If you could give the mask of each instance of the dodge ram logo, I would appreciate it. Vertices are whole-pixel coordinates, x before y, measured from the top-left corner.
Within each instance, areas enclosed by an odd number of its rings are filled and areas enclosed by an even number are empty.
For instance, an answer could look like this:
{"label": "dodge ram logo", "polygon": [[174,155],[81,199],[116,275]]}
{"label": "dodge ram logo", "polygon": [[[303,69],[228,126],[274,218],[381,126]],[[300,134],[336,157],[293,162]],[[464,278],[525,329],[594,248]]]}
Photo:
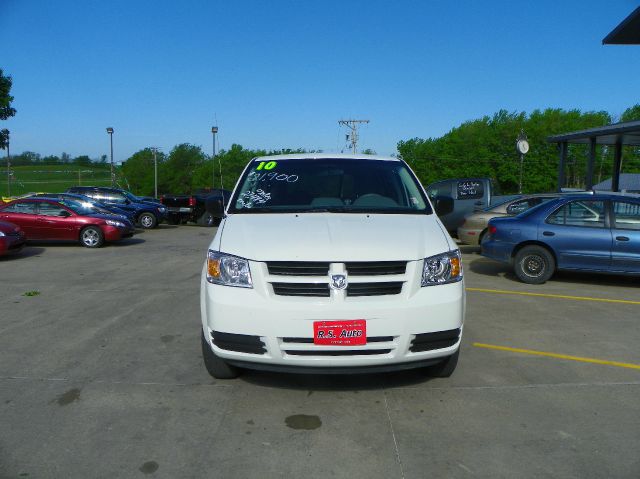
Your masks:
{"label": "dodge ram logo", "polygon": [[340,275],[331,275],[330,288],[334,290],[342,290],[346,289],[348,284],[347,280],[346,275],[338,274]]}

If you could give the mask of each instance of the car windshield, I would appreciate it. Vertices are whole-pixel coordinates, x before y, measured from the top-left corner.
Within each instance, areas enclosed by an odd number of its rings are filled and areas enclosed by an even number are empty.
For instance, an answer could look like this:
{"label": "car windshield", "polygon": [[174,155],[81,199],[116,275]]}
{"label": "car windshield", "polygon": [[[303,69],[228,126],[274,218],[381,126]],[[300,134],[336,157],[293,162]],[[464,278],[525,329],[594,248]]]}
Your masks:
{"label": "car windshield", "polygon": [[121,193],[128,199],[133,202],[136,203],[141,201],[141,198],[138,197],[127,191],[122,191]]}
{"label": "car windshield", "polygon": [[75,212],[80,215],[103,214],[111,214],[108,210],[98,207],[89,202],[82,201],[69,198],[60,199],[59,202]]}
{"label": "car windshield", "polygon": [[355,213],[431,214],[432,210],[416,178],[402,160],[378,160],[357,158],[315,159],[306,158],[278,159],[274,160],[258,158],[252,161],[244,173],[231,201],[230,213],[336,212]]}

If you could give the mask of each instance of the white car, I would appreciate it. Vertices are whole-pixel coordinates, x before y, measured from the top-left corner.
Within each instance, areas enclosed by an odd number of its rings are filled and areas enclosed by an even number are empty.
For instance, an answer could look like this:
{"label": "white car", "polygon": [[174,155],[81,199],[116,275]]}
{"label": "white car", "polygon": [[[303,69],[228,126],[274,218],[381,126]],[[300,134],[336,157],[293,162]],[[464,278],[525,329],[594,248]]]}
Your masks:
{"label": "white car", "polygon": [[[460,252],[440,221],[422,186],[404,160],[365,155],[303,154],[254,158],[244,169],[228,205],[216,204],[209,207],[223,219],[207,253],[201,280],[202,353],[207,371],[215,378],[234,378],[243,367],[288,372],[339,373],[373,372],[425,367],[432,376],[448,377],[456,367],[465,313],[465,292]],[[444,200],[442,210],[453,207]]]}

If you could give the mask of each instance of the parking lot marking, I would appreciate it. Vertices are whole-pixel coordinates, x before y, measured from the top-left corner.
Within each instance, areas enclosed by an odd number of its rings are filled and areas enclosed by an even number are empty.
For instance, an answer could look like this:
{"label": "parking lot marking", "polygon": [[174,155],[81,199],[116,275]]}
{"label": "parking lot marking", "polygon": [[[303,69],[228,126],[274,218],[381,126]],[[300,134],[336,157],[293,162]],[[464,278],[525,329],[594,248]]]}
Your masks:
{"label": "parking lot marking", "polygon": [[583,301],[605,302],[610,303],[616,303],[640,305],[640,301],[624,300],[615,299],[599,298],[576,296],[541,293],[522,292],[520,291],[496,290],[479,288],[466,288],[467,291],[476,292],[481,292],[499,294],[518,295],[538,297],[542,297]]}
{"label": "parking lot marking", "polygon": [[573,356],[555,353],[531,350],[501,346],[479,343],[473,343],[473,346],[482,348],[498,350],[510,352],[526,354],[549,357],[567,360],[613,366],[617,367],[640,370],[640,364],[623,363],[621,362]]}

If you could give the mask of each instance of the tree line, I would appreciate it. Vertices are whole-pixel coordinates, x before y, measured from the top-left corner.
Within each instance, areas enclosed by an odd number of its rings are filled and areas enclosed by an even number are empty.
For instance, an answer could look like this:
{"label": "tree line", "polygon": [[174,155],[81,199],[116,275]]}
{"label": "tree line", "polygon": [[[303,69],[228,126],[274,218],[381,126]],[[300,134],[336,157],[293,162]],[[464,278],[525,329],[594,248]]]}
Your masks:
{"label": "tree line", "polygon": [[[547,109],[534,111],[530,113],[501,110],[490,116],[465,122],[439,138],[415,138],[398,142],[398,155],[408,162],[425,185],[440,179],[460,177],[483,176],[495,178],[504,193],[518,192],[520,156],[515,147],[518,136],[522,131],[527,137],[531,150],[524,156],[523,169],[523,193],[546,192],[557,189],[559,152],[556,144],[547,142],[548,136],[608,125],[613,121],[612,115],[604,111],[582,112],[578,110]],[[583,188],[588,157],[588,145],[569,145],[566,170],[567,186]],[[613,148],[598,145],[594,181],[598,182],[611,176],[613,165]],[[623,171],[640,173],[640,153],[636,147],[625,147]],[[617,121],[640,120],[640,103],[625,110]]]}
{"label": "tree line", "polygon": [[90,166],[98,164],[104,165],[107,164],[107,155],[103,155],[99,158],[91,158],[86,155],[80,155],[75,157],[63,152],[60,156],[56,155],[50,155],[42,156],[36,152],[26,151],[17,155],[11,155],[11,162],[12,166],[27,166],[50,165],[67,165]]}
{"label": "tree line", "polygon": [[[524,158],[523,193],[554,191],[557,186],[557,167],[559,158],[558,145],[546,142],[547,136],[611,124],[613,120],[612,115],[604,111],[582,112],[578,110],[546,109],[527,113],[501,110],[492,115],[465,122],[439,138],[416,138],[400,141],[397,146],[398,156],[408,162],[424,185],[446,178],[484,176],[494,178],[504,193],[517,193],[519,178],[519,155],[515,148],[516,139],[522,131],[527,135],[531,149]],[[176,146],[167,153],[160,151],[156,153],[159,194],[173,193],[178,194],[190,193],[200,188],[219,188],[232,189],[248,161],[257,156],[309,152],[301,148],[278,150],[246,149],[235,143],[227,150],[220,150],[213,159],[200,146],[184,143]],[[119,183],[139,195],[152,195],[154,191],[154,153],[150,147],[135,153],[117,168]],[[73,164],[85,166],[108,163],[106,154],[97,160],[84,155],[72,158],[68,154],[41,156],[32,152],[26,152],[12,157],[12,165]],[[588,145],[569,145],[567,162],[567,186],[583,187],[588,156]],[[613,148],[598,146],[595,173],[596,182],[610,177],[613,163]],[[636,147],[625,147],[623,154],[623,172],[640,173],[640,150]],[[629,108],[616,120],[621,121],[640,120],[640,103]]]}

